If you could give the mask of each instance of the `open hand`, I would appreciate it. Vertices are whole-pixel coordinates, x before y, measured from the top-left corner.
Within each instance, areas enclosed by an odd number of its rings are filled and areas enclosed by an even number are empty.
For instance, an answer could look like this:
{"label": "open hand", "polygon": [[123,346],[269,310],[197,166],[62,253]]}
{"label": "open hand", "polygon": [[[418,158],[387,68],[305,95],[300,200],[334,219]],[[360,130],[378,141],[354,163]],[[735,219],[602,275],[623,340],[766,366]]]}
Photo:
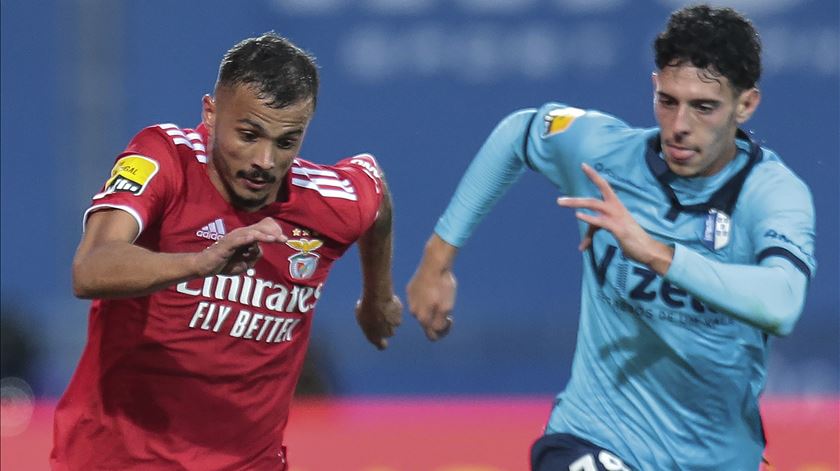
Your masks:
{"label": "open hand", "polygon": [[611,233],[619,244],[625,256],[651,267],[660,274],[664,274],[669,266],[673,256],[673,249],[655,240],[642,228],[623,204],[607,181],[596,172],[593,168],[586,164],[582,164],[582,170],[596,186],[602,195],[602,199],[586,197],[562,197],[557,200],[558,205],[565,207],[590,210],[593,214],[577,210],[575,214],[578,219],[589,224],[587,231],[578,248],[583,251],[590,247],[595,233],[602,228]]}

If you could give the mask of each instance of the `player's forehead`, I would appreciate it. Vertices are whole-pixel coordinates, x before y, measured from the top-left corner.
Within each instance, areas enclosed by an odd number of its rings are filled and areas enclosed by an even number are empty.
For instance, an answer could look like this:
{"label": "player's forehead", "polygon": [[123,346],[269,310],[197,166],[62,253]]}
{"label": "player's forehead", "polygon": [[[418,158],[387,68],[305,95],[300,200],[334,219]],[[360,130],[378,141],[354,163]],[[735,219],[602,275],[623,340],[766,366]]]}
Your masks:
{"label": "player's forehead", "polygon": [[657,71],[656,94],[663,94],[676,99],[688,101],[698,100],[732,101],[735,96],[734,89],[728,78],[718,73],[713,68],[699,68],[692,65],[680,64],[682,65],[667,66]]}
{"label": "player's forehead", "polygon": [[255,87],[246,85],[218,88],[216,95],[217,105],[220,113],[227,115],[227,122],[234,125],[243,124],[249,124],[269,130],[275,129],[279,131],[291,127],[301,126],[306,127],[314,111],[314,104],[312,98],[301,99],[286,106],[280,107],[271,106],[271,100],[261,96]]}

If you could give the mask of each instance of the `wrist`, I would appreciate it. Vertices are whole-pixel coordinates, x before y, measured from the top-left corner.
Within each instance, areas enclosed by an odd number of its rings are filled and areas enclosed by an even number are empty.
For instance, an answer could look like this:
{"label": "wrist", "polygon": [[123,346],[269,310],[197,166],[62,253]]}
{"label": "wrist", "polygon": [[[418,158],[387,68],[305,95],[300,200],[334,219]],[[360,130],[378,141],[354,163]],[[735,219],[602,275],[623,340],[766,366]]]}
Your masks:
{"label": "wrist", "polygon": [[674,256],[674,247],[654,240],[650,257],[646,264],[654,271],[663,277],[669,269]]}
{"label": "wrist", "polygon": [[204,265],[203,260],[204,251],[186,254],[184,254],[185,258],[184,263],[187,267],[187,271],[186,275],[190,278],[203,278],[211,274]]}
{"label": "wrist", "polygon": [[371,302],[376,303],[390,300],[393,296],[394,292],[392,284],[389,281],[388,283],[384,283],[373,286],[364,286],[362,293],[362,299],[366,302]]}
{"label": "wrist", "polygon": [[429,268],[438,271],[447,271],[451,270],[457,255],[458,248],[445,241],[436,234],[432,234],[425,247],[423,264]]}

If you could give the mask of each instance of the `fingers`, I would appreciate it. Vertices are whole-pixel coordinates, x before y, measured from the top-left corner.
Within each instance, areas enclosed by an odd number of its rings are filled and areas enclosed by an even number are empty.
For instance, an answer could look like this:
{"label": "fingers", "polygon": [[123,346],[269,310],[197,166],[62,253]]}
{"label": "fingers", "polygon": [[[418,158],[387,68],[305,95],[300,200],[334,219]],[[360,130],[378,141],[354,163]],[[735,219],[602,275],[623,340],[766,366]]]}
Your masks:
{"label": "fingers", "polygon": [[589,248],[592,244],[593,239],[594,235],[600,228],[600,227],[593,225],[589,225],[586,233],[582,239],[578,247],[579,251],[583,252]]}
{"label": "fingers", "polygon": [[231,232],[219,241],[229,244],[234,247],[239,247],[256,242],[274,243],[278,242],[282,243],[288,240],[278,223],[273,218],[267,217],[255,224],[237,229]]}
{"label": "fingers", "polygon": [[448,335],[452,327],[454,322],[454,318],[450,315],[446,315],[441,322],[439,322],[434,326],[426,330],[426,334],[429,339],[435,341],[440,339]]}
{"label": "fingers", "polygon": [[257,261],[261,258],[263,253],[261,248],[257,242],[252,243],[238,248],[233,255],[233,260],[244,262],[251,269]]}
{"label": "fingers", "polygon": [[438,311],[429,316],[416,316],[422,327],[427,338],[432,341],[437,341],[448,335],[452,327],[454,319],[449,311],[445,312]]}
{"label": "fingers", "polygon": [[283,232],[279,224],[272,217],[266,217],[253,226],[251,226],[267,236],[273,236],[278,242],[285,242],[289,239]]}
{"label": "fingers", "polygon": [[617,197],[609,184],[597,171],[584,162],[581,166],[583,171],[592,182],[594,183],[601,193],[604,199],[612,199]]}
{"label": "fingers", "polygon": [[588,210],[603,212],[604,203],[602,200],[594,198],[574,197],[559,197],[556,201],[559,206],[568,208],[579,209],[590,209]]}
{"label": "fingers", "polygon": [[389,301],[381,304],[366,304],[359,300],[356,305],[356,318],[366,338],[372,344],[379,350],[385,350],[388,346],[388,339],[396,333],[396,329],[401,325],[402,311],[402,301],[394,294]]}

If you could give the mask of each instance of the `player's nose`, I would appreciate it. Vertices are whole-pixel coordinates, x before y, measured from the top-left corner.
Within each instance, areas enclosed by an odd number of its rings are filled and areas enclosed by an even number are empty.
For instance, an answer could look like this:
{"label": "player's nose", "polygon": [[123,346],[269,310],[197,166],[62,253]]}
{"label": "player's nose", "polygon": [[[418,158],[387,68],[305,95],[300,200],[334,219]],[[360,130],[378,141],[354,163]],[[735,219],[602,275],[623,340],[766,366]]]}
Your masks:
{"label": "player's nose", "polygon": [[274,146],[270,145],[264,145],[259,147],[256,151],[251,163],[255,166],[265,170],[270,170],[274,168],[276,164],[277,157],[275,154]]}

